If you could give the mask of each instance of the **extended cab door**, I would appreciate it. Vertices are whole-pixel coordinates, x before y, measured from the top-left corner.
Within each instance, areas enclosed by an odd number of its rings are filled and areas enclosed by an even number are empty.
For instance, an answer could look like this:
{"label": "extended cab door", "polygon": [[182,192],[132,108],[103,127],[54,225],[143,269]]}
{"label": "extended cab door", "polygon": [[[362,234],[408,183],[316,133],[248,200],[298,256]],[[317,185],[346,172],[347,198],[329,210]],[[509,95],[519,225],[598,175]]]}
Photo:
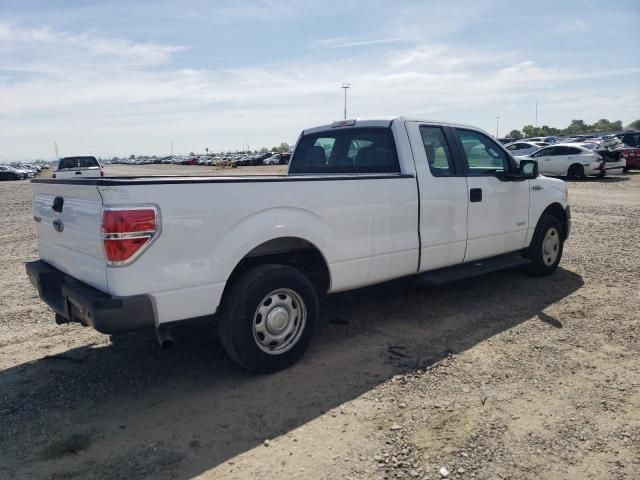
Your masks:
{"label": "extended cab door", "polygon": [[456,138],[457,152],[462,159],[465,167],[468,192],[467,245],[464,261],[466,262],[524,249],[528,223],[529,201],[529,180],[509,180],[499,174],[518,168],[510,157],[495,141],[483,132],[471,129],[455,128],[453,131]]}
{"label": "extended cab door", "polygon": [[466,175],[454,161],[453,137],[446,127],[417,122],[407,122],[406,126],[410,140],[417,173],[420,198],[419,221],[419,229],[421,246],[419,272],[462,263],[464,259],[467,237],[467,212],[468,200]]}

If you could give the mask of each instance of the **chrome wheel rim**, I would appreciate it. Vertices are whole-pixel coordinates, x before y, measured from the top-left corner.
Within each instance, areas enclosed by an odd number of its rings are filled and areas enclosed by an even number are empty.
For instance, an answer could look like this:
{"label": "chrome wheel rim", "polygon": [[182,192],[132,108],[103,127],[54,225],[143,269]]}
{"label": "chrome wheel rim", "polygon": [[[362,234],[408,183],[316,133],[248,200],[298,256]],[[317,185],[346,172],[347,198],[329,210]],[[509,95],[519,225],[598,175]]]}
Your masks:
{"label": "chrome wheel rim", "polygon": [[305,304],[300,295],[289,289],[277,289],[265,296],[258,306],[253,319],[253,334],[256,344],[263,352],[273,355],[283,354],[291,349],[299,340],[305,327],[307,314]]}
{"label": "chrome wheel rim", "polygon": [[558,257],[560,249],[560,239],[559,232],[554,228],[550,228],[546,233],[543,241],[542,248],[543,261],[545,265],[550,266],[554,264]]}

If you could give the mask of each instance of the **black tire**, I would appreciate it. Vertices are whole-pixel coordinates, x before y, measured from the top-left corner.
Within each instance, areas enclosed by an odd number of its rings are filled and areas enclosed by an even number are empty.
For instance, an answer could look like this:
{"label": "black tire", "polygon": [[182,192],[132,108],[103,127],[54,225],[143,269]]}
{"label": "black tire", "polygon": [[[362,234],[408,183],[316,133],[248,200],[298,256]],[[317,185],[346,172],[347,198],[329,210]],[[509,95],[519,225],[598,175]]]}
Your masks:
{"label": "black tire", "polygon": [[[218,331],[222,346],[232,360],[244,369],[254,373],[270,373],[287,368],[299,360],[308,348],[319,314],[318,295],[308,278],[299,271],[289,266],[269,264],[253,268],[245,272],[233,283],[223,299],[220,317],[218,321]],[[283,337],[284,344],[278,347],[282,352],[273,351],[265,352],[274,346],[264,344],[269,340],[256,329],[268,329],[269,323],[266,318],[273,313],[284,315],[286,320],[275,320],[280,323],[284,321],[286,326],[281,328],[284,332],[291,326],[293,333]],[[270,306],[269,299],[290,295],[292,308],[275,305],[263,319],[259,310]],[[286,295],[276,293],[283,291]],[[281,314],[285,309],[288,313]],[[272,331],[265,330],[270,335]],[[281,311],[275,312],[278,307]]]}
{"label": "black tire", "polygon": [[531,260],[528,270],[530,274],[534,276],[546,276],[552,274],[557,268],[563,254],[564,233],[562,225],[558,218],[549,214],[543,214],[537,225],[530,245],[525,256]]}
{"label": "black tire", "polygon": [[630,170],[630,167],[629,166],[625,166],[623,169],[623,172],[626,173]]}
{"label": "black tire", "polygon": [[574,164],[569,167],[567,174],[567,178],[572,179],[581,179],[585,177],[584,167],[582,165],[578,164]]}

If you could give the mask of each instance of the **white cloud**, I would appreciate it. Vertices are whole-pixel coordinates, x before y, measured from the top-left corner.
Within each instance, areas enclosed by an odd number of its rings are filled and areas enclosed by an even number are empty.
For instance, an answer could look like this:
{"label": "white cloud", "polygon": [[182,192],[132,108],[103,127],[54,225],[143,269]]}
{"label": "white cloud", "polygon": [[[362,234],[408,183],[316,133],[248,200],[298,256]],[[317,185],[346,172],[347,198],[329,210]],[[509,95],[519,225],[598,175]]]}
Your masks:
{"label": "white cloud", "polygon": [[91,57],[101,57],[102,60],[111,58],[137,65],[160,65],[169,62],[173,54],[187,48],[183,46],[165,45],[153,43],[134,43],[123,39],[99,37],[88,33],[75,34],[63,31],[55,31],[48,27],[25,29],[18,28],[9,23],[0,23],[0,52],[5,54],[19,50],[26,53],[32,57],[43,59],[52,54],[58,59],[68,57],[71,52],[75,51]]}
{"label": "white cloud", "polygon": [[546,66],[514,51],[498,51],[486,48],[464,48],[421,41],[399,49],[399,37],[357,38],[336,36],[313,43],[317,47],[358,46],[388,43],[388,48],[372,52],[364,47],[317,63],[302,57],[285,63],[219,70],[178,68],[173,65],[173,57],[186,47],[151,43],[138,43],[122,38],[108,38],[90,32],[72,33],[44,27],[27,29],[0,22],[0,144],[9,158],[30,155],[49,156],[53,139],[68,147],[66,153],[88,152],[100,155],[136,153],[163,153],[171,139],[186,152],[205,145],[213,149],[236,148],[247,142],[256,147],[295,139],[301,128],[332,121],[341,116],[342,100],[341,82],[350,80],[349,111],[356,117],[389,116],[402,114],[473,123],[494,122],[497,112],[504,113],[502,128],[520,128],[523,123],[522,102],[545,104],[545,111],[561,125],[564,105],[568,116],[581,116],[583,112],[607,117],[633,114],[640,109],[640,97],[622,92],[600,91],[574,84],[596,77],[613,78],[633,75],[640,70],[635,67],[595,70],[574,65]]}
{"label": "white cloud", "polygon": [[335,37],[337,38],[332,38],[314,41],[312,45],[330,48],[342,48],[366,46],[380,44],[384,44],[401,42],[404,40],[399,37],[392,37],[378,38],[358,40],[347,37]]}
{"label": "white cloud", "polygon": [[573,18],[564,18],[556,23],[558,30],[568,33],[574,33],[587,31],[591,27],[588,23],[581,19]]}

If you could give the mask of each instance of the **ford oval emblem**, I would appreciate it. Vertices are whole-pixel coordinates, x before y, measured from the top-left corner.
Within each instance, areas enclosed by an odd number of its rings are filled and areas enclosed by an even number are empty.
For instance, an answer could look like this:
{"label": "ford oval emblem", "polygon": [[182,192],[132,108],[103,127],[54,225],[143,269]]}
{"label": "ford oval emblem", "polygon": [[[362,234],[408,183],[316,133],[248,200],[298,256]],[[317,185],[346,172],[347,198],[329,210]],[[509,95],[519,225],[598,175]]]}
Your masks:
{"label": "ford oval emblem", "polygon": [[57,219],[53,221],[53,227],[56,232],[62,232],[64,229],[64,225],[62,221],[63,220]]}

